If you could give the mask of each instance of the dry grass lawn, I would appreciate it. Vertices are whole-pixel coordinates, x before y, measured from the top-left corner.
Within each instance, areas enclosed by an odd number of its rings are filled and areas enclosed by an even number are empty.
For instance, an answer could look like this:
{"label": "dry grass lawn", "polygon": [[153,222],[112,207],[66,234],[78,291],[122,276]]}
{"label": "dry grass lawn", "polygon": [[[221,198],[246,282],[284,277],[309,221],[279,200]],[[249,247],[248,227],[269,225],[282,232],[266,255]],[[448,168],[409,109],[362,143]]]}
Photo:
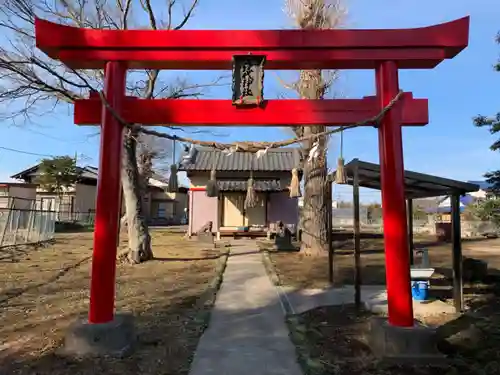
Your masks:
{"label": "dry grass lawn", "polygon": [[[139,338],[138,350],[131,357],[121,361],[105,360],[88,360],[76,361],[58,357],[54,351],[60,345],[68,325],[78,319],[86,317],[89,301],[90,260],[92,248],[92,233],[60,234],[55,244],[37,249],[29,249],[0,260],[0,368],[0,374],[107,374],[187,374],[191,357],[204,327],[207,307],[196,303],[214,277],[217,259],[207,257],[198,243],[183,239],[181,235],[155,229],[152,234],[152,242],[156,260],[135,266],[121,264],[117,265],[116,307],[119,312],[130,312],[134,314]],[[121,247],[126,246],[126,238],[121,238]]]}
{"label": "dry grass lawn", "polygon": [[[425,319],[423,323],[436,327],[440,338],[439,349],[450,357],[445,369],[432,368],[426,365],[407,365],[387,367],[380,366],[365,342],[369,319],[374,314],[364,311],[358,311],[352,306],[333,306],[317,308],[293,317],[290,324],[293,339],[303,357],[303,363],[308,375],[347,374],[358,375],[425,375],[433,373],[475,375],[500,373],[500,284],[492,282],[491,284],[466,284],[463,290],[471,311],[461,316],[443,314]],[[307,257],[295,252],[271,253],[269,253],[282,284],[299,288],[320,288],[328,286],[328,256]],[[415,246],[429,249],[430,263],[438,271],[432,283],[436,297],[451,298],[452,257],[450,244],[433,244],[429,238],[417,238]],[[362,242],[362,284],[385,284],[385,261],[382,238],[364,238]],[[463,256],[488,261],[489,273],[498,275],[500,268],[500,239],[463,241]],[[351,240],[335,242],[335,286],[353,284],[353,244]]]}
{"label": "dry grass lawn", "polygon": [[[317,257],[304,256],[297,252],[271,252],[270,256],[282,284],[302,288],[323,288],[329,286],[328,277],[328,258],[327,254]],[[361,265],[362,285],[385,285],[385,256],[383,246],[383,238],[374,238],[365,238],[361,240]],[[430,237],[416,237],[415,242],[415,248],[428,248],[431,266],[436,268],[435,279],[451,278],[452,273],[452,261],[451,244],[434,243]],[[354,276],[353,240],[334,241],[334,286],[353,284]],[[500,239],[485,240],[463,240],[463,255],[487,261],[492,273],[500,270]]]}

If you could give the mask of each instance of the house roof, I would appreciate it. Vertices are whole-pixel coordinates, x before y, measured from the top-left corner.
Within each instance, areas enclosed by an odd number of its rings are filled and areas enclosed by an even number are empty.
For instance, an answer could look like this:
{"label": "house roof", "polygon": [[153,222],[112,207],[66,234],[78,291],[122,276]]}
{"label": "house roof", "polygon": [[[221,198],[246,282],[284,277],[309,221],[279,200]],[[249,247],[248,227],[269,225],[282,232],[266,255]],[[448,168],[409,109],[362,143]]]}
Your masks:
{"label": "house roof", "polygon": [[[81,167],[77,166],[76,170],[80,178],[84,178],[92,180],[98,180],[98,168],[91,166],[87,166]],[[13,179],[23,180],[29,177],[33,177],[38,175],[38,171],[40,164],[31,167],[16,174],[9,177]],[[159,174],[153,172],[152,179],[153,179],[165,184],[168,184],[168,180]],[[183,186],[180,186],[180,192],[187,191],[187,187]],[[149,184],[152,186],[157,186],[154,184]]]}
{"label": "house roof", "polygon": [[[255,191],[266,192],[271,192],[284,191],[288,190],[288,187],[282,186],[279,180],[254,180],[254,187]],[[220,191],[229,191],[240,192],[247,191],[247,180],[242,181],[240,180],[217,180],[217,185]]]}
{"label": "house roof", "polygon": [[[439,213],[447,212],[451,212],[451,201],[449,197],[447,197],[441,201],[438,207],[432,207],[428,208],[427,212],[432,213],[436,212]],[[460,207],[462,211],[467,206],[472,204],[477,200],[472,196],[467,194],[465,195],[460,197]]]}
{"label": "house roof", "polygon": [[[76,166],[76,170],[81,178],[97,179],[98,175],[98,171],[96,167],[89,166],[81,167]],[[13,175],[9,178],[16,179],[26,179],[27,177],[34,176],[38,175],[38,171],[40,166],[40,163]]]}
{"label": "house roof", "polygon": [[413,202],[413,206],[416,208],[420,208],[420,209],[425,211],[434,209],[438,207],[440,203],[443,199],[442,197],[429,197],[431,198],[427,198],[415,199]]}
{"label": "house roof", "polygon": [[38,184],[31,184],[19,182],[0,182],[0,187],[4,188],[5,187],[15,186],[16,187],[31,188],[35,188],[39,186]]}
{"label": "house roof", "polygon": [[[469,192],[479,191],[479,186],[474,184],[411,171],[405,170],[404,173],[406,198],[411,199],[430,197],[445,196],[457,194],[463,195]],[[359,179],[359,186],[369,188],[381,190],[380,169],[380,165],[354,159],[345,166],[345,170],[348,177],[348,184],[353,184],[352,176],[357,168]],[[335,171],[329,177],[334,180]]]}
{"label": "house roof", "polygon": [[151,175],[151,178],[162,183],[168,184],[168,178],[155,172],[154,171]]}
{"label": "house roof", "polygon": [[244,152],[236,152],[232,154],[226,154],[221,151],[215,150],[211,148],[205,148],[199,147],[195,157],[190,163],[180,165],[180,171],[210,171],[214,166],[217,171],[239,171],[286,172],[290,171],[298,166],[301,160],[301,151],[297,148],[269,149],[266,154],[257,159],[254,153]]}
{"label": "house roof", "polygon": [[485,181],[468,181],[466,182],[471,183],[477,185],[478,185],[481,190],[487,190],[493,187],[493,184],[491,184]]}

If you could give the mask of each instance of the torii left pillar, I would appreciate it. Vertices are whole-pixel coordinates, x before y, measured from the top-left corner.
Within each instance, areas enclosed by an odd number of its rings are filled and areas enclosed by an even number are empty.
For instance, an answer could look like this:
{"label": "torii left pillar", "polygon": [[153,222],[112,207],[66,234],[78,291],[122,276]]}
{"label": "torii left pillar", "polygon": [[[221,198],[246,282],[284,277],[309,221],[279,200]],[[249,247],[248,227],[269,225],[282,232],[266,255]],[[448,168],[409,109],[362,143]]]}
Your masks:
{"label": "torii left pillar", "polygon": [[[123,137],[123,126],[103,103],[101,131],[99,171],[97,190],[96,208],[90,294],[90,305],[88,321],[78,322],[68,330],[63,351],[68,354],[81,356],[90,355],[100,355],[122,357],[130,352],[136,339],[131,315],[114,315],[116,261],[118,242],[119,220],[121,201],[121,176]],[[105,69],[105,84],[104,91],[107,103],[119,114],[124,101],[127,68],[125,64],[120,62],[107,62]]]}

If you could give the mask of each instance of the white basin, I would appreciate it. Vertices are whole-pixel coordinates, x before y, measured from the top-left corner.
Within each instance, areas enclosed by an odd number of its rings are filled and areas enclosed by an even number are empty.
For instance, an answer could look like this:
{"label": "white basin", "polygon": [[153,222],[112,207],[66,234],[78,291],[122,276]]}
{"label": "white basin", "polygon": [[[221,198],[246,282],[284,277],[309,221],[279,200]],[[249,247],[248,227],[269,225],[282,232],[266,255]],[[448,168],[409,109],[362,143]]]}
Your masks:
{"label": "white basin", "polygon": [[434,272],[435,272],[435,268],[411,268],[410,271],[411,279],[419,279],[421,280],[430,279]]}

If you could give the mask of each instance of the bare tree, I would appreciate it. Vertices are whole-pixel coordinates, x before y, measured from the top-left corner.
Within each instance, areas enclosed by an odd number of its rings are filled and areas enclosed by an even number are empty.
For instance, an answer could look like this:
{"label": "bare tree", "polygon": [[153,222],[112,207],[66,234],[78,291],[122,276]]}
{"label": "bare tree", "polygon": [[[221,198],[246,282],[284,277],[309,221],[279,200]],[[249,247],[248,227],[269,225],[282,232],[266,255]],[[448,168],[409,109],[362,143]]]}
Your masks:
{"label": "bare tree", "polygon": [[[139,183],[140,188],[143,193],[141,195],[142,209],[142,213],[145,217],[146,221],[150,218],[147,208],[147,190],[150,184],[150,180],[155,173],[167,174],[170,170],[167,167],[172,161],[174,149],[173,145],[173,141],[144,134],[137,134],[136,139],[135,152],[137,160]],[[121,218],[121,226],[127,225],[127,213]]]}
{"label": "bare tree", "polygon": [[[301,251],[308,255],[319,255],[328,249],[328,230],[332,229],[327,227],[329,208],[326,194],[327,190],[327,177],[326,148],[328,139],[322,136],[319,141],[319,157],[314,159],[309,162],[305,161],[303,173],[304,183],[304,204],[301,211],[300,224],[302,232]],[[285,10],[296,26],[302,29],[327,29],[339,27],[344,17],[345,12],[341,5],[340,0],[285,0]],[[297,82],[286,87],[294,89],[302,99],[323,99],[327,91],[331,86],[337,76],[335,72],[323,72],[319,70],[302,70]],[[320,133],[326,130],[324,126],[298,127],[293,129],[297,137],[302,137]],[[307,156],[313,146],[313,138],[303,143],[304,152]]]}
{"label": "bare tree", "polygon": [[[186,25],[193,15],[199,0],[168,0],[158,3],[148,0],[5,0],[0,8],[0,29],[4,40],[0,45],[0,103],[2,104],[3,120],[21,121],[58,109],[60,104],[71,103],[76,99],[88,96],[89,90],[101,91],[104,77],[102,71],[71,70],[59,62],[51,59],[36,49],[34,34],[34,20],[36,16],[63,24],[96,29],[123,29],[134,28],[165,29],[181,29]],[[125,258],[134,264],[153,258],[149,232],[141,201],[141,196],[148,179],[154,159],[158,157],[158,152],[144,145],[151,144],[151,140],[142,140],[138,133],[131,132],[124,142],[124,162],[122,183],[128,223],[129,245]],[[165,81],[158,70],[132,72],[128,77],[127,88],[129,94],[145,98],[169,97],[174,98],[202,95],[205,88],[218,83],[219,80],[203,85],[190,84],[184,80],[169,82]],[[141,161],[138,165],[138,153]]]}

